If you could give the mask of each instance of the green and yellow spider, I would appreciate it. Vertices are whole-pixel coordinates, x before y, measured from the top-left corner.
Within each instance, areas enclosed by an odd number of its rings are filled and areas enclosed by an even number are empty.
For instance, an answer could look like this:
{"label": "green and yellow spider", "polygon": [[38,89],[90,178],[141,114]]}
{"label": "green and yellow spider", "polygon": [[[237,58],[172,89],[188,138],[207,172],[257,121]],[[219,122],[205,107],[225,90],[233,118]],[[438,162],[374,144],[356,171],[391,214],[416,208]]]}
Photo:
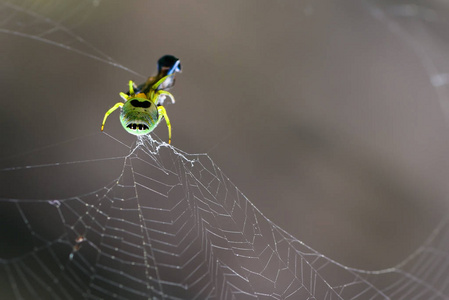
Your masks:
{"label": "green and yellow spider", "polygon": [[[149,78],[146,83],[136,87],[133,81],[129,81],[129,93],[120,93],[120,96],[126,101],[117,103],[110,109],[105,114],[101,127],[101,131],[103,131],[107,117],[119,107],[121,108],[120,119],[122,125],[125,130],[131,134],[136,135],[144,135],[152,132],[164,117],[168,128],[169,138],[169,144],[171,144],[171,124],[165,109],[162,105],[165,98],[170,98],[174,103],[174,98],[172,94],[165,90],[171,88],[174,83],[174,74],[181,71],[181,67],[178,59],[168,55],[161,58],[158,62],[158,76]],[[169,60],[170,67],[164,66],[164,63],[167,64],[167,59],[175,60],[175,64]]]}

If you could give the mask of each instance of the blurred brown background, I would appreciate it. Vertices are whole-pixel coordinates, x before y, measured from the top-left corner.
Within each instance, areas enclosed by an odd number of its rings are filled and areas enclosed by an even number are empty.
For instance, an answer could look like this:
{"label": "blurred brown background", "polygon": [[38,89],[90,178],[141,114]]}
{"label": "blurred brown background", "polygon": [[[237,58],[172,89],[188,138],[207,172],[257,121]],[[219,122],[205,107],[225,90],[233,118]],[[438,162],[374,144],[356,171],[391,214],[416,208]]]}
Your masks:
{"label": "blurred brown background", "polygon": [[[130,1],[107,0],[81,9],[71,1],[43,9],[43,1],[9,1],[15,5],[43,14],[47,13],[52,19],[128,68],[146,76],[155,73],[156,60],[166,53],[181,58],[183,69],[173,90],[177,103],[166,107],[172,123],[173,145],[189,153],[208,153],[213,160],[266,216],[288,232],[323,254],[345,265],[365,269],[379,269],[392,266],[409,256],[430,234],[447,212],[449,136],[444,109],[448,94],[444,86],[432,86],[431,76],[449,71],[447,9],[442,2],[387,3],[348,1],[170,1]],[[1,108],[0,112],[1,168],[6,167],[102,158],[123,155],[127,152],[116,143],[111,147],[99,131],[104,112],[117,102],[129,79],[141,82],[145,79],[111,65],[38,40],[0,32]],[[71,196],[100,188],[118,175],[120,166],[111,162],[111,169],[80,163],[74,166],[64,166],[58,171],[42,168],[37,175],[14,175],[3,171],[0,197],[46,199]],[[16,16],[2,14],[3,23],[0,28],[19,28],[18,20],[27,25],[23,32],[34,35],[45,30],[36,16],[23,14],[16,8]],[[48,32],[42,37],[105,58],[54,26],[54,32]],[[121,129],[116,112],[108,118],[105,131],[129,145],[136,139]],[[155,131],[161,139],[166,140],[167,130],[165,124]]]}

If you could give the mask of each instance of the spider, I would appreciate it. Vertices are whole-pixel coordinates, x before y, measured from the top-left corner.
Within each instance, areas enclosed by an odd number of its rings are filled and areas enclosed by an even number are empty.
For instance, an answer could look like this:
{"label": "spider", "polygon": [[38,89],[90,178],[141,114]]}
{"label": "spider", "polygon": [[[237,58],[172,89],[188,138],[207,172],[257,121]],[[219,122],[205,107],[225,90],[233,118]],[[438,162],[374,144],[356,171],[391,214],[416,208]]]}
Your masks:
{"label": "spider", "polygon": [[174,77],[177,72],[181,72],[181,65],[179,59],[170,55],[166,55],[158,60],[158,75],[150,77],[146,82],[137,87],[133,81],[129,81],[129,92],[119,94],[125,101],[116,103],[112,108],[107,111],[104,117],[101,129],[103,131],[107,117],[119,107],[121,108],[120,119],[122,125],[125,130],[131,134],[136,135],[144,135],[153,131],[164,117],[168,128],[169,138],[169,144],[171,144],[171,124],[163,104],[166,98],[170,98],[173,104],[175,101],[173,95],[167,91],[174,85],[175,79]]}

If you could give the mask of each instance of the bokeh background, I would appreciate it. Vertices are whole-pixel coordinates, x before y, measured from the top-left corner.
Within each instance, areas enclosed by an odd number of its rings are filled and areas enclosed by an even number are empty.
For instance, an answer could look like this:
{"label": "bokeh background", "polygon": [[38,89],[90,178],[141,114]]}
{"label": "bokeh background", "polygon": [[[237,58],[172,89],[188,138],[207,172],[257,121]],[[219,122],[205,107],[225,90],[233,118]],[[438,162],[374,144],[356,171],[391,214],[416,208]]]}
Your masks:
{"label": "bokeh background", "polygon": [[[132,1],[106,0],[81,6],[72,1],[2,1],[48,17],[55,22],[54,32],[46,32],[44,38],[103,58],[107,55],[128,68],[146,76],[154,74],[157,59],[166,53],[181,58],[183,69],[172,92],[178,102],[166,107],[173,126],[173,145],[189,153],[207,153],[264,215],[303,242],[332,259],[350,267],[372,270],[391,267],[407,257],[424,242],[447,212],[449,189],[449,138],[445,106],[449,94],[444,85],[449,66],[448,6],[445,1],[344,1],[321,0],[281,1],[276,0],[220,1]],[[0,21],[0,82],[1,98],[0,121],[0,167],[5,168],[59,162],[90,160],[125,155],[127,149],[99,132],[105,111],[119,100],[118,93],[125,90],[129,79],[142,83],[144,78],[108,64],[37,39],[35,34],[42,32],[36,16],[22,14],[15,8],[16,15],[2,13]],[[1,172],[0,198],[49,199],[77,195],[100,188],[119,175],[121,165],[112,163],[99,166],[95,162],[64,165],[59,168],[37,168],[28,172]],[[106,132],[129,146],[136,139],[121,128],[116,113],[108,118]],[[36,38],[15,35],[4,31],[19,25],[20,21],[27,26],[24,32]],[[164,141],[167,137],[167,127],[163,123],[155,132]],[[59,29],[57,24],[70,29],[70,34]],[[104,54],[93,51],[87,44],[91,44]]]}

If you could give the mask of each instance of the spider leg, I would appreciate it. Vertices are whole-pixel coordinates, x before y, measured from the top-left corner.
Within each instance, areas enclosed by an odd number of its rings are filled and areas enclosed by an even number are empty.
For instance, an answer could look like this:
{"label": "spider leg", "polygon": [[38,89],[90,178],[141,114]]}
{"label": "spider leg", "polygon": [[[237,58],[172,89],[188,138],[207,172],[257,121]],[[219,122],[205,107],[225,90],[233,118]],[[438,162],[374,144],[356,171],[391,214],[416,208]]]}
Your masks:
{"label": "spider leg", "polygon": [[131,79],[129,82],[129,94],[130,96],[134,96],[135,95],[134,88],[135,84]]}
{"label": "spider leg", "polygon": [[118,103],[116,103],[112,108],[107,111],[104,117],[103,122],[101,126],[101,131],[103,131],[105,122],[106,122],[107,117],[119,107],[123,107],[124,103],[120,102]]}
{"label": "spider leg", "polygon": [[[157,105],[163,105],[166,98],[167,96],[168,98],[172,99],[171,100],[171,103],[174,104],[175,102],[175,100],[173,96],[170,92],[162,90],[160,90],[156,92],[155,97],[156,95],[155,99],[158,99]],[[158,95],[162,95],[166,96],[166,97],[161,97]],[[159,100],[160,99],[162,100]]]}
{"label": "spider leg", "polygon": [[169,77],[174,76],[174,74],[170,74],[172,75],[168,75],[163,77],[155,83],[152,87],[153,90],[157,90],[162,83]]}
{"label": "spider leg", "polygon": [[163,116],[165,118],[168,129],[169,135],[169,144],[171,144],[171,124],[165,109],[163,106],[159,106],[157,107],[158,111],[158,124],[161,120]]}
{"label": "spider leg", "polygon": [[127,101],[129,97],[132,97],[122,92],[119,93],[119,94],[123,100],[124,99],[126,101]]}
{"label": "spider leg", "polygon": [[174,72],[173,74],[166,76],[163,77],[154,84],[152,86],[149,93],[149,99],[153,99],[155,93],[158,89],[161,84],[164,83],[167,78],[175,75]]}

